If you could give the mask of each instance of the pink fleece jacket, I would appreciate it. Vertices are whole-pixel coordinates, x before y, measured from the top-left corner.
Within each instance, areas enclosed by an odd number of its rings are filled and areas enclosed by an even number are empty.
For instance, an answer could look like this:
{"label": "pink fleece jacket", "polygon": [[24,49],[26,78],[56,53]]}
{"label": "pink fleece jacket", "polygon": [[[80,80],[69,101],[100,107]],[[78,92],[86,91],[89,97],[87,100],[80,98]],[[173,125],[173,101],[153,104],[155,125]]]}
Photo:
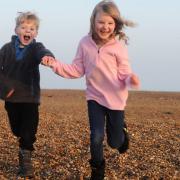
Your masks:
{"label": "pink fleece jacket", "polygon": [[114,39],[110,41],[104,45],[99,49],[96,44],[91,37],[92,36],[87,35],[81,40],[78,47],[77,52],[72,64],[65,64],[59,61],[56,61],[53,66],[53,71],[57,74],[65,78],[77,78],[81,77],[85,74],[87,87],[86,90],[86,100],[94,100],[98,103],[110,109],[115,110],[124,110],[126,103],[128,95],[128,86],[131,86],[130,81],[130,77],[132,73],[128,60],[128,54],[127,49],[124,43],[120,41]]}

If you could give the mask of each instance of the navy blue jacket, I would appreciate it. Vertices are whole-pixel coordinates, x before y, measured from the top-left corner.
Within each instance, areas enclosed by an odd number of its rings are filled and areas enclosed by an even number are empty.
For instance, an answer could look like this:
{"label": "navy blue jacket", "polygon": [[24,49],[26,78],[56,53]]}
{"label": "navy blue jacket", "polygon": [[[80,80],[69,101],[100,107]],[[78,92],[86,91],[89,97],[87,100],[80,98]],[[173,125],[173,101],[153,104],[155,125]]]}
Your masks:
{"label": "navy blue jacket", "polygon": [[[0,98],[5,100],[6,101],[11,102],[34,103],[40,103],[40,78],[39,65],[42,59],[42,57],[46,56],[50,56],[54,57],[52,53],[47,49],[45,48],[43,44],[34,40],[27,48],[23,55],[23,58],[19,60],[16,59],[16,54],[15,41],[17,37],[18,36],[12,36],[12,40],[8,43],[3,46],[0,51]],[[8,98],[4,98],[5,91],[10,88],[14,88],[14,92],[12,96]]]}

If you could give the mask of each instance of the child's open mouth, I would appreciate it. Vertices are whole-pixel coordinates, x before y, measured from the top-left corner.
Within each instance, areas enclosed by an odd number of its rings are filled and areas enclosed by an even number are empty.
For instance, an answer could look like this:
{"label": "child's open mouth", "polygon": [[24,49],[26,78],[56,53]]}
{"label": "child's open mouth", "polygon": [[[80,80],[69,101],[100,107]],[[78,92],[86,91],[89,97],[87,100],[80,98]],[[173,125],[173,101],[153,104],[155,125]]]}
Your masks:
{"label": "child's open mouth", "polygon": [[30,40],[30,36],[25,35],[24,38],[25,42],[26,41]]}

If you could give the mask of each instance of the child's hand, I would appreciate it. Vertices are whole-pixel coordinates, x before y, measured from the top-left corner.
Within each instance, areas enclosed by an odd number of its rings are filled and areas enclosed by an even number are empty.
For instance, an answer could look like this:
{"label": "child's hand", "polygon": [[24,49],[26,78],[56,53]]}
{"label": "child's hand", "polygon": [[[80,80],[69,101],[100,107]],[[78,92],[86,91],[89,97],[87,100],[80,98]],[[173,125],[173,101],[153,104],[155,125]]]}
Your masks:
{"label": "child's hand", "polygon": [[139,87],[140,85],[140,81],[137,75],[133,74],[132,73],[130,80],[131,85],[135,87]]}
{"label": "child's hand", "polygon": [[53,57],[49,56],[44,56],[42,59],[41,64],[46,66],[53,67],[56,61]]}

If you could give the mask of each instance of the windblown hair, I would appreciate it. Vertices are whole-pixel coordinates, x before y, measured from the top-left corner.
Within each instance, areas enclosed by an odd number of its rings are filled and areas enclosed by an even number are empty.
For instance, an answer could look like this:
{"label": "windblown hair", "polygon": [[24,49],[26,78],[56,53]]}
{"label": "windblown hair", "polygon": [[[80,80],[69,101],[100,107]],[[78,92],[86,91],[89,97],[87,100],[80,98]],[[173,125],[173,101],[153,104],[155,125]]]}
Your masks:
{"label": "windblown hair", "polygon": [[34,21],[36,25],[37,31],[39,28],[40,20],[36,14],[29,11],[25,12],[18,12],[19,15],[17,16],[16,21],[16,28],[21,24],[25,22],[23,21]]}
{"label": "windblown hair", "polygon": [[121,16],[120,12],[119,12],[118,8],[114,2],[110,0],[104,0],[100,2],[95,6],[95,7],[92,13],[90,20],[90,30],[89,34],[92,35],[93,39],[96,39],[97,37],[97,36],[95,32],[95,20],[97,13],[101,11],[106,14],[110,16],[114,19],[115,23],[115,28],[114,32],[112,36],[115,37],[119,37],[119,40],[122,39],[127,43],[128,38],[124,32],[123,33],[123,29],[127,26],[132,27],[136,25],[131,21],[127,20],[122,17]]}

